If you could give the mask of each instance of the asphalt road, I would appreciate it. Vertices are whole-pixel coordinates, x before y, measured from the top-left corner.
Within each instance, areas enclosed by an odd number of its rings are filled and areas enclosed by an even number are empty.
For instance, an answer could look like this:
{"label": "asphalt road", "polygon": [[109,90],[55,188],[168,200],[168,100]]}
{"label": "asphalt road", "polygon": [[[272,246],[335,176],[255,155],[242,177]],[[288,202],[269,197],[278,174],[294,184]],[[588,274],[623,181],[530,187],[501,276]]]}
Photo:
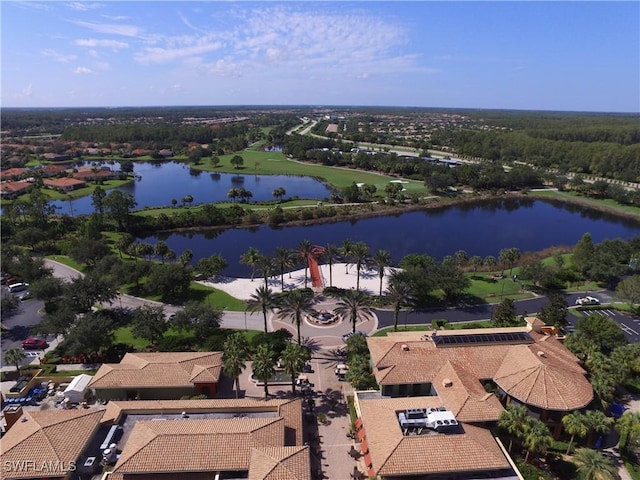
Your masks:
{"label": "asphalt road", "polygon": [[[22,341],[32,335],[30,329],[39,323],[42,316],[40,312],[44,304],[43,302],[35,299],[32,299],[21,302],[17,310],[12,315],[4,315],[2,319],[2,324],[9,330],[3,331],[0,341],[0,347],[3,353],[10,349],[15,348],[22,349]],[[22,364],[27,364],[33,359],[29,357],[22,361]],[[0,366],[4,366],[4,359],[0,357]],[[36,353],[40,351],[32,351]]]}

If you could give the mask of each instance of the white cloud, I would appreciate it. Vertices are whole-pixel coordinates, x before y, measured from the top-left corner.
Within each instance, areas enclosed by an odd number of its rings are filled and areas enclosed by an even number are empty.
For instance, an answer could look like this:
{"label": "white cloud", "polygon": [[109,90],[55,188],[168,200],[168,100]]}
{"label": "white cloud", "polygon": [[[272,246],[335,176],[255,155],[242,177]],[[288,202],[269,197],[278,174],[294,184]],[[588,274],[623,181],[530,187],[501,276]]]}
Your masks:
{"label": "white cloud", "polygon": [[94,72],[90,69],[86,67],[80,66],[73,70],[73,73],[76,74],[90,74]]}
{"label": "white cloud", "polygon": [[148,47],[135,55],[136,60],[141,63],[164,63],[188,57],[192,57],[213,51],[218,50],[222,47],[222,42],[205,42],[205,43],[178,48]]}
{"label": "white cloud", "polygon": [[90,38],[88,39],[78,39],[74,41],[75,45],[83,47],[97,48],[99,47],[111,49],[115,51],[128,48],[129,44],[125,42],[115,40],[103,39],[98,39]]}
{"label": "white cloud", "polygon": [[33,85],[31,84],[29,84],[21,91],[20,96],[23,97],[31,97],[33,93]]}
{"label": "white cloud", "polygon": [[72,2],[64,4],[71,9],[77,11],[88,11],[93,9],[102,8],[102,5],[98,3],[91,3],[75,2]]}
{"label": "white cloud", "polygon": [[142,29],[134,25],[129,25],[107,24],[88,22],[71,20],[71,22],[77,25],[91,30],[96,32],[108,34],[113,34],[130,37],[138,37],[142,36]]}
{"label": "white cloud", "polygon": [[78,56],[71,54],[66,54],[60,53],[52,49],[46,49],[41,51],[41,54],[45,56],[50,57],[57,61],[62,63],[66,63],[76,59]]}

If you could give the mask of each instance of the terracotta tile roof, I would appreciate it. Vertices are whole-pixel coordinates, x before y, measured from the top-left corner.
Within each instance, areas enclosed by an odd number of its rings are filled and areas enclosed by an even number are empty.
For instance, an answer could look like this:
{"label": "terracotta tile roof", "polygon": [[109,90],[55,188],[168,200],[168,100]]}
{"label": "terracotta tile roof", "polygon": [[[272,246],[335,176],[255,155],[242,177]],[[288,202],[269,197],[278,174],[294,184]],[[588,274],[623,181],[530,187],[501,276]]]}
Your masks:
{"label": "terracotta tile roof", "polygon": [[114,468],[114,472],[122,473],[187,472],[225,470],[249,470],[252,447],[268,446],[277,447],[283,445],[284,435],[284,420],[280,418],[233,418],[231,419],[194,419],[159,421],[140,421],[135,424],[121,455]]}
{"label": "terracotta tile roof", "polygon": [[[104,410],[100,409],[90,409],[88,410],[61,410],[25,411],[23,417],[27,421],[19,421],[11,427],[0,443],[0,454],[3,462],[23,462],[27,460],[37,466],[45,464],[56,465],[67,468],[78,459],[86,445],[97,429]],[[0,472],[0,478],[30,478],[34,476],[34,470],[8,472],[4,468]],[[52,468],[49,472],[40,469],[36,472],[38,477],[58,477],[66,473]]]}
{"label": "terracotta tile roof", "polygon": [[494,377],[496,384],[521,402],[548,410],[570,411],[582,408],[589,404],[593,398],[593,391],[591,386],[577,362],[569,363],[559,354],[558,350],[551,345],[552,341],[548,341],[543,345],[537,344],[527,348],[512,349],[507,356],[503,364]]}
{"label": "terracotta tile roof", "polygon": [[451,362],[447,362],[434,378],[434,384],[443,404],[454,413],[457,420],[464,422],[474,422],[497,421],[504,409],[496,396],[485,391],[484,387],[472,373],[460,366],[455,369]]}
{"label": "terracotta tile roof", "polygon": [[415,436],[404,436],[397,418],[397,412],[411,408],[425,408],[442,406],[442,400],[436,396],[423,397],[359,399],[359,406],[373,467],[377,474],[383,476],[406,475],[417,475],[427,473],[444,473],[509,469],[509,463],[489,431],[466,423],[461,423],[464,433],[433,433]]}
{"label": "terracotta tile roof", "polygon": [[[439,394],[443,389],[441,380],[455,376],[457,380],[451,393],[443,394],[465,418],[481,420],[483,413],[489,416],[486,420],[494,419],[497,412],[495,402],[488,398],[483,400],[481,380],[493,380],[507,393],[525,403],[546,409],[567,411],[582,408],[593,399],[593,391],[576,357],[555,337],[520,328],[501,328],[438,332],[438,336],[477,333],[528,332],[535,343],[529,344],[495,344],[437,347],[430,337],[420,332],[405,332],[384,337],[368,337],[367,341],[374,366],[373,374],[380,385],[431,383]],[[479,409],[472,413],[474,402]],[[448,376],[439,372],[447,372]]]}
{"label": "terracotta tile roof", "polygon": [[19,192],[28,189],[34,185],[30,183],[25,181],[20,181],[18,182],[4,182],[0,184],[0,190],[3,191],[13,193]]}
{"label": "terracotta tile roof", "polygon": [[122,415],[127,414],[148,413],[156,411],[161,411],[165,413],[178,413],[185,411],[196,413],[211,412],[276,411],[280,417],[284,419],[285,431],[285,445],[302,445],[302,399],[270,399],[266,401],[261,399],[243,398],[245,399],[212,399],[190,400],[148,400],[126,401],[110,401],[107,406],[101,422],[108,423],[114,423],[119,422]]}
{"label": "terracotta tile roof", "polygon": [[47,179],[43,180],[43,185],[55,188],[62,188],[72,186],[80,187],[81,186],[85,186],[87,182],[73,178],[63,177],[61,178],[51,179]]}
{"label": "terracotta tile roof", "polygon": [[93,388],[140,388],[189,386],[196,382],[217,382],[221,373],[222,361],[222,352],[156,352],[152,353],[127,353],[119,364],[103,364],[95,375],[89,386]]}
{"label": "terracotta tile roof", "polygon": [[11,168],[4,170],[0,171],[0,178],[5,179],[16,177],[18,177],[26,174],[29,171],[25,168]]}
{"label": "terracotta tile roof", "polygon": [[248,480],[296,480],[311,479],[309,450],[307,446],[297,446],[295,447],[263,447],[253,448],[251,452],[249,473]]}

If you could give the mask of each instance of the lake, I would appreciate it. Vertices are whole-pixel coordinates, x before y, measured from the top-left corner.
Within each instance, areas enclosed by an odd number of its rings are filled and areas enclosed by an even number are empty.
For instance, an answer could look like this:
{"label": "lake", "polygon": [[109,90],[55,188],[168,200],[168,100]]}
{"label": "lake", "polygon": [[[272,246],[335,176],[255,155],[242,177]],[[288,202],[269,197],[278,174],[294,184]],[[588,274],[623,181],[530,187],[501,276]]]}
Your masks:
{"label": "lake", "polygon": [[340,246],[344,239],[366,242],[373,253],[380,248],[391,252],[395,264],[408,253],[426,254],[439,259],[463,249],[470,256],[498,256],[500,249],[516,247],[523,251],[539,251],[552,246],[574,246],[585,232],[589,232],[596,243],[613,238],[629,239],[640,234],[640,222],[622,218],[564,203],[527,199],[502,199],[381,217],[309,226],[297,226],[274,228],[266,225],[255,228],[241,228],[172,234],[141,239],[152,244],[162,238],[177,255],[188,248],[194,252],[194,263],[200,258],[216,253],[222,255],[230,265],[222,274],[230,276],[250,276],[250,268],[239,263],[240,256],[252,246],[271,256],[277,247],[294,248],[305,238],[317,245],[334,244]]}
{"label": "lake", "polygon": [[[134,164],[134,174],[142,179],[119,189],[132,193],[137,203],[137,208],[171,206],[171,200],[176,199],[179,204],[185,195],[192,195],[194,199],[193,204],[228,201],[227,193],[232,188],[245,188],[253,193],[252,201],[264,201],[275,200],[272,194],[274,189],[282,187],[286,190],[286,198],[296,197],[321,200],[329,197],[331,192],[326,185],[310,177],[279,175],[252,175],[248,169],[237,174],[204,172],[190,169],[188,165],[176,162],[148,162]],[[94,209],[89,196],[70,201],[62,200],[52,202],[59,213],[88,214],[93,213]],[[119,170],[119,164],[114,164],[111,168]]]}

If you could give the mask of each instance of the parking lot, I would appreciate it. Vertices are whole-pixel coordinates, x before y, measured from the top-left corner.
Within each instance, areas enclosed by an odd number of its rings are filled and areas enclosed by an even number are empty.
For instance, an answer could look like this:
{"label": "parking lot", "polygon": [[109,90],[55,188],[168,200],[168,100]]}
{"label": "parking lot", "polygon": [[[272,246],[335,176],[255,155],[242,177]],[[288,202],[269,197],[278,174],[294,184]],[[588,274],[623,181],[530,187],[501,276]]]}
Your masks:
{"label": "parking lot", "polygon": [[603,315],[611,318],[617,322],[620,326],[628,340],[630,343],[640,342],[640,317],[627,312],[622,312],[611,309],[595,309],[591,310],[585,310],[579,313],[587,317],[593,315]]}

